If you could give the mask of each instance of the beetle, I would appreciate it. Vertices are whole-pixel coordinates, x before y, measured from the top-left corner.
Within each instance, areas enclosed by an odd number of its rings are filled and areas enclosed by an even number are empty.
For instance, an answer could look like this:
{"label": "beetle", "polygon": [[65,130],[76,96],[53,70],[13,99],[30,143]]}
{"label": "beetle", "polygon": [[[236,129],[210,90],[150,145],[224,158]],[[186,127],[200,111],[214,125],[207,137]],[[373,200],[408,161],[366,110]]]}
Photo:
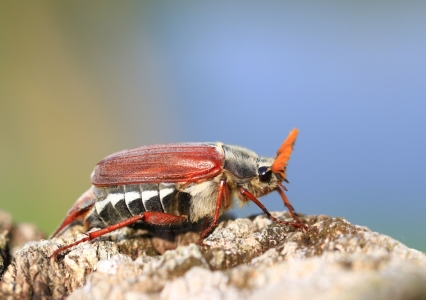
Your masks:
{"label": "beetle", "polygon": [[[60,252],[86,241],[94,239],[117,229],[139,222],[144,222],[157,225],[175,225],[185,222],[195,222],[201,219],[212,220],[209,226],[200,233],[199,244],[217,226],[220,215],[231,208],[234,196],[242,205],[252,200],[269,218],[278,223],[295,227],[303,231],[308,228],[297,216],[285,193],[286,189],[282,182],[289,182],[286,178],[286,168],[299,130],[293,129],[279,149],[275,158],[260,157],[252,151],[242,147],[227,145],[219,142],[213,143],[191,143],[151,145],[118,152],[107,157],[98,163],[91,176],[92,186],[73,205],[52,237],[56,237],[76,221],[83,222],[86,231],[96,228],[102,228],[88,233],[87,236],[71,244],[63,246],[56,250],[52,256],[56,257]],[[278,192],[295,222],[289,222],[276,219],[257,198],[273,191]]]}

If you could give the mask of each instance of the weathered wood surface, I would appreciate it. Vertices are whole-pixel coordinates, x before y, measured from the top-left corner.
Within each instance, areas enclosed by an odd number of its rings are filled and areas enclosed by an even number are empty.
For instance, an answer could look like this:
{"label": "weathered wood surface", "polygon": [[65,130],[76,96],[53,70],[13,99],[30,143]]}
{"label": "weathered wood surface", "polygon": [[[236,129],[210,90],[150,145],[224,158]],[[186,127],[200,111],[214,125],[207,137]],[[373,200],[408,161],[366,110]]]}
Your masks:
{"label": "weathered wood surface", "polygon": [[[301,218],[311,226],[307,233],[273,223],[263,215],[248,219],[227,220],[221,223],[201,247],[192,243],[198,239],[198,235],[191,231],[169,238],[178,232],[171,230],[160,231],[163,237],[155,237],[140,229],[125,228],[90,242],[79,245],[54,260],[49,257],[59,246],[73,241],[82,236],[80,227],[76,226],[59,238],[23,243],[29,239],[40,239],[40,233],[33,227],[26,227],[26,238],[22,239],[23,233],[16,229],[24,226],[13,224],[10,216],[5,213],[0,213],[0,271],[2,275],[0,285],[0,299],[62,299],[68,296],[71,300],[88,299],[198,299],[219,299],[258,298],[282,299],[426,299],[426,255],[410,248],[389,237],[350,223],[343,219],[324,216],[311,216]],[[286,213],[274,213],[277,217],[290,220]],[[10,256],[9,252],[12,248],[17,250]],[[166,250],[178,246],[175,250]]]}

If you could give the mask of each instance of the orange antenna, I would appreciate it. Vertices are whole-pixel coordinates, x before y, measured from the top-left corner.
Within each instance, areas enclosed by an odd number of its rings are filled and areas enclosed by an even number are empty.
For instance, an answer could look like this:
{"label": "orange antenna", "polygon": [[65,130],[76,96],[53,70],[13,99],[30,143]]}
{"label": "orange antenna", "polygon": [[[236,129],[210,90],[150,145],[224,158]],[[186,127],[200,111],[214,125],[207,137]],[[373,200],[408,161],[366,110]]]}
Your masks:
{"label": "orange antenna", "polygon": [[281,146],[277,152],[277,156],[274,162],[271,167],[272,172],[280,174],[280,175],[284,180],[286,176],[285,173],[285,167],[287,166],[287,162],[290,158],[298,133],[298,129],[294,128],[296,129],[291,130],[288,136]]}

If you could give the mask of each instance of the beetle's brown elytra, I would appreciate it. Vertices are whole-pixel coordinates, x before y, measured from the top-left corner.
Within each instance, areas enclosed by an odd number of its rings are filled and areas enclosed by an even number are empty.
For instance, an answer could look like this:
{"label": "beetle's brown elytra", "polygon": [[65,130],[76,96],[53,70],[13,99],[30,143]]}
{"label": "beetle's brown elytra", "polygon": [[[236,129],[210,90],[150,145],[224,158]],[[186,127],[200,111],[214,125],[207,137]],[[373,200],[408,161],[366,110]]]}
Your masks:
{"label": "beetle's brown elytra", "polygon": [[[252,201],[262,209],[275,222],[306,230],[307,226],[297,217],[291,204],[285,195],[282,181],[286,181],[286,167],[291,155],[298,132],[297,128],[293,129],[279,149],[275,158],[260,157],[252,151],[242,147],[226,145],[219,142],[213,143],[191,143],[151,145],[123,151],[110,155],[97,164],[91,177],[92,185],[76,202],[52,237],[56,237],[75,221],[82,221],[87,231],[93,228],[101,228],[100,230],[89,232],[88,236],[72,244],[61,247],[54,252],[55,257],[61,252],[78,244],[98,237],[114,230],[139,222],[161,225],[172,225],[184,222],[195,222],[203,218],[212,219],[211,224],[200,235],[200,243],[217,224],[220,214],[232,208],[232,198],[237,198],[242,204]],[[295,222],[287,222],[274,218],[257,198],[277,190]]]}

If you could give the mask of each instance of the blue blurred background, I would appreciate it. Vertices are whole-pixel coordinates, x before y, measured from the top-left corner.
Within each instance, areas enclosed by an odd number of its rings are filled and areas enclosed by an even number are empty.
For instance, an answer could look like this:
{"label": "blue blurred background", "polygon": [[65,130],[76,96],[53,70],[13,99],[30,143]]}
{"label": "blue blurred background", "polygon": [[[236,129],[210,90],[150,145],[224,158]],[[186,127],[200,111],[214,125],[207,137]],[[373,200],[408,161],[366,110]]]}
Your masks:
{"label": "blue blurred background", "polygon": [[[411,247],[426,251],[425,213],[426,209],[425,159],[426,133],[426,2],[355,1],[351,2],[235,1],[231,2],[163,1],[46,1],[34,2],[4,1],[0,6],[0,209],[10,211],[17,221],[34,222],[49,234],[54,230],[77,197],[90,186],[90,175],[96,163],[107,155],[119,150],[154,143],[192,141],[217,141],[244,146],[266,156],[273,156],[292,127],[299,128],[300,134],[288,168],[288,196],[298,212],[344,217],[350,221],[389,235]],[[278,193],[261,199],[271,211],[284,209]],[[234,212],[240,217],[260,212],[258,208],[250,206]]]}

